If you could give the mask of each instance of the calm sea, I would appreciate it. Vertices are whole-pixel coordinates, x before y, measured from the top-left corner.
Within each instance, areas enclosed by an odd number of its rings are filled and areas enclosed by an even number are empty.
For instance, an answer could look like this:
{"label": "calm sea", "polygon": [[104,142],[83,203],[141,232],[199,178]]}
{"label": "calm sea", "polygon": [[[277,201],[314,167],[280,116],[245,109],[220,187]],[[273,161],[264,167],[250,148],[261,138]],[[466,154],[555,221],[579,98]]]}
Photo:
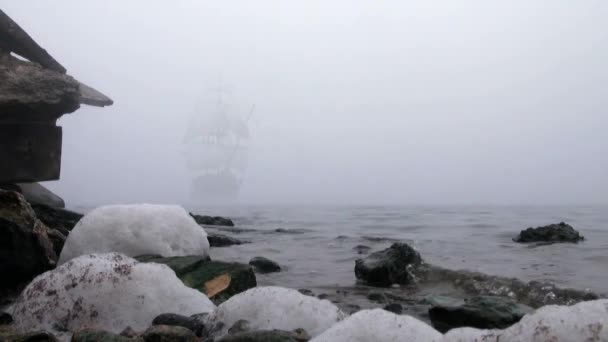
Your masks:
{"label": "calm sea", "polygon": [[[354,268],[355,260],[361,256],[352,248],[358,245],[367,245],[374,251],[388,247],[394,241],[405,241],[416,247],[426,262],[452,269],[465,269],[489,274],[519,278],[526,281],[537,280],[550,281],[562,286],[608,293],[608,207],[414,207],[362,206],[356,207],[248,206],[188,208],[197,213],[227,216],[235,220],[237,227],[253,230],[239,233],[222,233],[252,242],[244,245],[212,249],[212,259],[245,262],[255,256],[263,256],[275,260],[285,268],[285,272],[258,276],[258,283],[266,285],[271,284],[295,288],[333,286],[350,286],[355,284]],[[519,231],[528,227],[561,222],[567,222],[584,235],[587,240],[578,244],[560,244],[533,246],[514,243],[512,239]],[[276,232],[279,227],[287,231]]]}

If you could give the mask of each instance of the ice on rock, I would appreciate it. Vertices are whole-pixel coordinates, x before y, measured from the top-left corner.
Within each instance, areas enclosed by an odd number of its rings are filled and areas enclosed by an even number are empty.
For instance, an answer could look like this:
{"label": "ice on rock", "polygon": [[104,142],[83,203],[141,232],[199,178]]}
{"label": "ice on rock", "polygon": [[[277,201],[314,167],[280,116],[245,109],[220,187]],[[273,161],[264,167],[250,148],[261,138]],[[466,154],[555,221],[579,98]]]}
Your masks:
{"label": "ice on rock", "polygon": [[531,314],[524,316],[520,322],[504,330],[481,330],[466,328],[452,330],[444,336],[444,342],[485,341],[517,342],[521,341],[540,342],[550,341],[555,342],[586,341],[608,341],[608,300],[604,299],[594,301],[582,302],[573,306],[545,306]]}
{"label": "ice on rock", "polygon": [[234,323],[240,320],[248,320],[251,330],[269,330],[276,329],[290,331],[303,327],[311,336],[316,336],[346,316],[331,302],[304,295],[296,290],[278,287],[257,287],[236,295],[220,305],[210,317],[212,323],[224,322],[224,330],[218,335],[223,335]]}
{"label": "ice on rock", "polygon": [[117,253],[109,253],[80,256],[51,271],[39,275],[25,289],[12,307],[12,312],[15,322],[15,327],[21,332],[40,330],[46,330],[58,333],[73,331],[86,327],[97,328],[118,333],[128,326],[136,330],[145,330],[156,316],[162,313],[171,312],[187,315],[212,311],[216,307],[205,295],[184,285],[170,268],[164,265],[149,263],[139,263],[133,259]]}
{"label": "ice on rock", "polygon": [[164,256],[197,255],[208,255],[209,249],[209,244],[206,233],[182,207],[173,205],[136,204],[137,205],[113,205],[96,208],[81,219],[69,235],[66,241],[59,260],[59,265],[78,256],[86,254],[116,252],[131,256],[135,256],[147,254],[158,254]]}
{"label": "ice on rock", "polygon": [[363,310],[356,313],[330,328],[317,337],[311,340],[311,342],[407,342],[421,341],[430,342],[438,342],[442,340],[442,335],[429,325],[409,316],[402,316],[380,309]]}

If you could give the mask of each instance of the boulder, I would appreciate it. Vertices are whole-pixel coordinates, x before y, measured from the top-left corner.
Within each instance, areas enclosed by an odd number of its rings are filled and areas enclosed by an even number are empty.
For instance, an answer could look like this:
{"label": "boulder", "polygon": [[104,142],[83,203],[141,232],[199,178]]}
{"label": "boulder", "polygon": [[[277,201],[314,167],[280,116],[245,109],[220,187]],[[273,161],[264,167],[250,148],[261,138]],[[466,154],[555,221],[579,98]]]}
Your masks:
{"label": "boulder", "polygon": [[186,328],[179,326],[157,325],[153,325],[144,332],[143,337],[145,342],[197,342],[198,340],[194,333],[190,330]]}
{"label": "boulder", "polygon": [[234,223],[231,219],[218,216],[213,217],[211,216],[203,215],[199,215],[190,213],[190,214],[199,225],[209,225],[224,226],[233,227]]}
{"label": "boulder", "polygon": [[48,234],[50,239],[53,244],[53,249],[58,256],[60,255],[68,235],[74,227],[83,216],[83,215],[69,210],[53,207],[43,204],[32,203],[31,205],[36,214],[37,218],[45,224],[48,228]]}
{"label": "boulder", "polygon": [[297,342],[308,341],[308,339],[304,339],[300,338],[298,334],[294,332],[285,331],[279,330],[263,330],[257,331],[243,332],[231,335],[228,335],[217,341],[220,342]]}
{"label": "boulder", "polygon": [[194,317],[190,317],[177,314],[170,313],[166,313],[158,316],[152,321],[152,325],[180,326],[188,329],[195,333],[199,337],[203,335],[204,326],[202,322]]}
{"label": "boulder", "polygon": [[243,320],[248,321],[248,327],[251,331],[268,330],[275,330],[294,331],[298,329],[303,329],[311,336],[316,336],[344,318],[345,314],[335,305],[327,300],[321,300],[314,297],[304,295],[293,289],[270,286],[272,287],[256,287],[234,296],[218,306],[216,310],[209,314],[207,321],[210,327],[221,324],[222,329],[215,329],[214,339],[228,335],[228,330],[238,322]]}
{"label": "boulder", "polygon": [[56,342],[60,341],[52,334],[44,331],[38,331],[34,332],[30,332],[22,334],[9,334],[4,336],[0,335],[0,339],[1,341],[4,337],[4,341],[11,342]]}
{"label": "boulder", "polygon": [[5,325],[9,324],[13,322],[13,318],[12,317],[9,313],[3,312],[1,313],[0,314],[0,325]]}
{"label": "boulder", "polygon": [[21,192],[29,203],[34,204],[41,204],[56,208],[65,208],[65,203],[63,199],[45,187],[38,183],[18,183],[17,185],[21,190]]}
{"label": "boulder", "polygon": [[359,254],[368,254],[370,251],[371,249],[372,248],[366,245],[358,245],[354,247],[353,246],[353,250],[357,252]]}
{"label": "boulder", "polygon": [[41,221],[37,219],[34,211],[20,193],[0,190],[0,273],[3,279],[0,288],[10,288],[30,281],[37,275],[55,267],[57,260],[57,256],[53,249],[53,245],[47,233],[48,229]]}
{"label": "boulder", "polygon": [[51,242],[53,247],[53,251],[54,251],[56,255],[60,255],[64,245],[67,238],[66,236],[59,231],[55,229],[52,229],[48,228],[47,230],[47,234]]}
{"label": "boulder", "polygon": [[11,309],[15,321],[13,326],[16,331],[27,332],[36,329],[42,329],[56,333],[79,330],[92,327],[118,334],[128,326],[139,332],[149,327],[153,319],[164,312],[177,312],[187,315],[213,311],[216,307],[204,294],[185,285],[168,266],[151,263],[140,263],[133,259],[117,253],[91,254],[73,259],[51,271],[39,275],[25,288]]}
{"label": "boulder", "polygon": [[470,327],[482,329],[504,329],[516,323],[527,313],[532,310],[515,302],[511,299],[507,297],[491,296],[480,296],[467,299],[463,305],[455,306],[435,306],[429,309],[429,315],[433,326],[442,333],[454,328],[465,327]]}
{"label": "boulder", "polygon": [[387,249],[373,253],[362,259],[357,259],[355,267],[355,274],[358,279],[371,285],[382,286],[389,286],[393,284],[403,284],[405,285],[413,283],[415,279],[414,271],[422,264],[422,260],[418,252],[406,243],[395,243]]}
{"label": "boulder", "polygon": [[80,220],[69,234],[59,258],[59,264],[63,264],[73,258],[92,253],[102,253],[117,252],[131,257],[141,255],[150,254],[168,256],[208,255],[209,249],[209,244],[205,230],[192,219],[186,210],[180,206],[174,205],[142,204],[131,204],[127,205],[110,205],[98,207],[88,213]]}
{"label": "boulder", "polygon": [[60,231],[63,235],[67,236],[84,215],[69,210],[53,207],[43,204],[33,203],[31,205],[37,216],[47,227]]}
{"label": "boulder", "polygon": [[575,243],[584,240],[583,236],[571,226],[563,222],[557,224],[553,224],[545,226],[533,228],[529,228],[522,230],[518,236],[514,238],[515,242],[523,243],[532,242],[544,242],[548,243],[563,242],[570,242]]}
{"label": "boulder", "polygon": [[199,256],[169,257],[153,256],[147,255],[136,257],[136,259],[143,262],[150,262],[164,264],[173,269],[177,276],[185,285],[198,290],[204,293],[216,303],[222,302],[236,294],[243,292],[257,285],[255,274],[250,266],[238,263],[232,263],[217,261],[211,261],[206,257]]}
{"label": "boulder", "polygon": [[211,247],[225,247],[233,245],[240,245],[244,243],[244,242],[238,239],[221,234],[213,233],[208,233],[207,238]]}
{"label": "boulder", "polygon": [[71,342],[134,342],[133,339],[116,334],[109,332],[101,330],[89,329],[85,329],[77,332],[72,336]]}
{"label": "boulder", "polygon": [[260,256],[252,258],[249,262],[249,265],[253,266],[256,272],[261,273],[268,273],[277,272],[281,271],[281,268],[279,264],[271,260],[264,257],[258,257]]}
{"label": "boulder", "polygon": [[385,310],[393,313],[399,315],[403,313],[403,308],[401,304],[397,303],[393,303],[386,305],[383,309]]}
{"label": "boulder", "polygon": [[228,329],[228,334],[231,335],[251,331],[251,326],[249,321],[242,319],[237,321]]}

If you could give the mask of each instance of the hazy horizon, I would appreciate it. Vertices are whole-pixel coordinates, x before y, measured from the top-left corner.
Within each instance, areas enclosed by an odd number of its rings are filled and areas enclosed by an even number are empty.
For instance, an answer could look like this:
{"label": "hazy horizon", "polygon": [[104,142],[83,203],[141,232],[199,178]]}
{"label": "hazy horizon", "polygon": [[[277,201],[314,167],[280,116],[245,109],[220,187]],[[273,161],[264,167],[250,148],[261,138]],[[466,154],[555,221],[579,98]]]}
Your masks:
{"label": "hazy horizon", "polygon": [[304,2],[262,1],[110,1],[44,0],[18,1],[0,0],[0,6],[77,79],[111,96],[115,105],[101,109],[84,106],[57,122],[63,127],[62,180],[44,184],[66,199],[67,205],[137,202],[188,203],[189,176],[183,154],[183,138],[197,107],[220,78],[231,87],[233,111],[244,116],[255,103],[248,163],[239,201],[243,203],[407,204],[500,205],[569,205],[608,204],[608,144],[605,131],[608,127],[608,2],[552,0],[493,2],[477,0],[435,1],[308,1]]}

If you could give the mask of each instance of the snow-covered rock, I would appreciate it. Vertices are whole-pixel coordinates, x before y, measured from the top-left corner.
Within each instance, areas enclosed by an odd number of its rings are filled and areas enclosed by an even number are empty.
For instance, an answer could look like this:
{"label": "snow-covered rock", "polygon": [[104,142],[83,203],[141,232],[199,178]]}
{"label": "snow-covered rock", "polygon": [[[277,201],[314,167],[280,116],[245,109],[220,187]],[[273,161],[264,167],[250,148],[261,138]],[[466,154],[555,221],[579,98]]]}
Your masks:
{"label": "snow-covered rock", "polygon": [[135,256],[147,254],[156,254],[164,256],[208,255],[209,245],[206,233],[182,207],[173,205],[134,204],[136,205],[113,205],[96,208],[81,219],[69,235],[66,241],[59,260],[60,264],[83,254],[117,252],[129,256]]}
{"label": "snow-covered rock", "polygon": [[608,341],[608,300],[604,299],[580,303],[573,306],[544,306],[532,314],[527,315],[518,323],[504,330],[480,330],[465,328],[452,330],[444,336],[444,342],[484,341],[489,340],[493,341],[498,340],[502,342],[516,342],[520,341],[541,342],[549,341],[556,342],[583,341]]}
{"label": "snow-covered rock", "polygon": [[234,323],[240,320],[247,320],[251,330],[269,330],[276,329],[290,331],[301,328],[313,337],[321,333],[346,316],[331,302],[304,295],[296,290],[278,287],[257,287],[234,296],[219,306],[209,318],[212,323],[224,322],[224,330],[218,335],[223,335]]}
{"label": "snow-covered rock", "polygon": [[315,338],[310,342],[367,342],[371,341],[378,342],[402,342],[413,341],[438,342],[442,340],[442,334],[438,332],[427,324],[409,316],[402,316],[380,309],[363,310],[356,313],[341,322],[336,324]]}
{"label": "snow-covered rock", "polygon": [[462,328],[450,330],[447,334],[442,335],[430,326],[414,318],[407,316],[399,316],[380,309],[360,311],[333,326],[315,338],[310,342],[365,342],[369,341],[382,342],[396,341],[477,342],[497,341],[506,342],[519,342],[523,341],[540,342],[608,341],[608,299],[580,303],[573,306],[548,306],[540,308],[535,312],[526,316],[518,323],[504,330],[483,330],[471,328]]}
{"label": "snow-covered rock", "polygon": [[133,259],[117,253],[109,253],[80,256],[51,271],[39,275],[27,286],[11,309],[16,328],[21,331],[47,330],[58,333],[65,331],[75,331],[85,327],[96,328],[118,333],[128,326],[136,330],[145,330],[156,316],[170,311],[184,315],[213,311],[216,307],[205,295],[184,285],[170,268],[164,265],[149,263],[139,263]]}

